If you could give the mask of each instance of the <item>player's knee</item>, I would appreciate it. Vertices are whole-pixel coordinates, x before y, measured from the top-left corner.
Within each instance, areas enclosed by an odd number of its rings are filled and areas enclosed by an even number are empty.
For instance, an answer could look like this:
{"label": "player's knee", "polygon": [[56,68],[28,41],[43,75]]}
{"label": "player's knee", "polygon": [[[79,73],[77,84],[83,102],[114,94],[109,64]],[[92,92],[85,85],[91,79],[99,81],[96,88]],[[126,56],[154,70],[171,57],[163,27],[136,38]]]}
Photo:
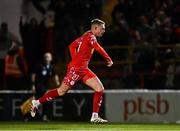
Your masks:
{"label": "player's knee", "polygon": [[66,94],[70,87],[68,86],[64,83],[62,83],[57,89],[59,96],[64,96],[62,95]]}
{"label": "player's knee", "polygon": [[61,90],[58,90],[58,92],[59,96],[63,96],[66,92]]}
{"label": "player's knee", "polygon": [[64,96],[62,95],[66,94],[67,91],[69,91],[64,89],[58,88],[58,92],[59,96]]}
{"label": "player's knee", "polygon": [[104,88],[102,88],[101,87],[100,92],[104,92]]}
{"label": "player's knee", "polygon": [[104,91],[104,87],[103,86],[99,86],[96,90],[98,92],[103,92]]}

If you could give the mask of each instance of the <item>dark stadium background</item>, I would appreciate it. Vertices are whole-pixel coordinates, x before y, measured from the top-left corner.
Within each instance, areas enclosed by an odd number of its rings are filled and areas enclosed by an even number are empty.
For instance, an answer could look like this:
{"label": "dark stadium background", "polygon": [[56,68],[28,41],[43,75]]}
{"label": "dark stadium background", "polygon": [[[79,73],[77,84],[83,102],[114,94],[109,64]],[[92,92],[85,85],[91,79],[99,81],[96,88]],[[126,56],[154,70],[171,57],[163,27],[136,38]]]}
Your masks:
{"label": "dark stadium background", "polygon": [[[68,45],[76,38],[89,29],[90,21],[95,18],[100,18],[106,22],[106,32],[102,38],[98,40],[112,58],[114,62],[113,68],[107,68],[104,59],[97,53],[95,53],[90,64],[90,67],[102,81],[106,90],[119,90],[130,89],[131,91],[140,89],[141,91],[150,90],[165,90],[176,91],[180,89],[180,0],[14,0],[0,0],[0,23],[4,22],[8,24],[9,31],[13,33],[21,42],[24,52],[24,57],[28,67],[28,71],[24,71],[24,67],[20,63],[20,68],[22,72],[21,76],[16,76],[6,73],[2,70],[0,76],[0,111],[0,120],[24,120],[19,108],[14,110],[18,115],[13,116],[13,104],[21,105],[20,104],[32,95],[30,77],[32,71],[36,65],[40,63],[45,52],[51,52],[53,55],[53,62],[61,81],[66,71],[66,64],[70,61],[70,57],[68,49]],[[88,102],[84,109],[84,113],[81,117],[73,116],[66,114],[64,118],[53,118],[54,120],[71,121],[88,121],[91,110],[87,107],[91,107],[91,94],[84,94],[83,92],[90,89],[81,83],[80,81],[72,90],[82,90],[82,94],[68,94],[63,100],[73,102],[71,98],[76,97],[81,100],[85,97]],[[71,112],[73,115],[76,111],[70,103],[67,107],[72,110]],[[105,103],[103,103],[102,111],[104,116]],[[18,52],[16,48],[8,53]],[[52,87],[55,81],[51,81]],[[9,114],[7,118],[5,114]],[[13,103],[14,100],[18,102]]]}

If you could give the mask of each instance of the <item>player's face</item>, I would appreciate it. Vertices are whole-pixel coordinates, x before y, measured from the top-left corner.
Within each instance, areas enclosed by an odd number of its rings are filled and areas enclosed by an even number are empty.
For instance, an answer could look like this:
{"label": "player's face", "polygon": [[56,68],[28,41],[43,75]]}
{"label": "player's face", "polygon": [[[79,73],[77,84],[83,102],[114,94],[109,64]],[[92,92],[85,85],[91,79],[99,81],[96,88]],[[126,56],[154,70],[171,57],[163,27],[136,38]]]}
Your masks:
{"label": "player's face", "polygon": [[100,24],[102,25],[97,25],[96,28],[96,36],[100,37],[104,34],[105,30],[105,24]]}

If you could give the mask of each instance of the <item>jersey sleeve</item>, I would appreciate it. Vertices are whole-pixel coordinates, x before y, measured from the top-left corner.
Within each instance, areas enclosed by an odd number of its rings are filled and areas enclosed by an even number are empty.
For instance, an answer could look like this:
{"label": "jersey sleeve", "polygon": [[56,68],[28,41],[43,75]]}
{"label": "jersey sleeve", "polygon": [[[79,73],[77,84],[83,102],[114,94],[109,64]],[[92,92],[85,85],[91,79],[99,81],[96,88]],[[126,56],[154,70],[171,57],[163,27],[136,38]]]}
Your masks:
{"label": "jersey sleeve", "polygon": [[108,61],[112,61],[110,57],[106,52],[99,44],[97,41],[96,37],[94,36],[90,36],[90,40],[91,46],[93,46],[94,49],[100,54]]}
{"label": "jersey sleeve", "polygon": [[69,46],[70,54],[72,59],[76,56],[77,52],[76,50],[79,45],[80,39],[81,38],[77,38],[76,40],[72,42]]}

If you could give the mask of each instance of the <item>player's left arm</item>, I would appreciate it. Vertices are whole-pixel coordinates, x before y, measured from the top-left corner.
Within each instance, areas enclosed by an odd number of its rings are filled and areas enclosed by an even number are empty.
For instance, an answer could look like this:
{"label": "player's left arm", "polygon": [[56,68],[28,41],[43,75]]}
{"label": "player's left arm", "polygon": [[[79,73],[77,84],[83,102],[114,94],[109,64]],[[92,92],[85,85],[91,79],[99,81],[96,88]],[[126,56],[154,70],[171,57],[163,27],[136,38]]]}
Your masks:
{"label": "player's left arm", "polygon": [[105,50],[101,47],[97,41],[91,41],[91,44],[96,51],[104,57],[107,61],[107,66],[109,67],[113,65],[113,62],[109,55],[107,54]]}

